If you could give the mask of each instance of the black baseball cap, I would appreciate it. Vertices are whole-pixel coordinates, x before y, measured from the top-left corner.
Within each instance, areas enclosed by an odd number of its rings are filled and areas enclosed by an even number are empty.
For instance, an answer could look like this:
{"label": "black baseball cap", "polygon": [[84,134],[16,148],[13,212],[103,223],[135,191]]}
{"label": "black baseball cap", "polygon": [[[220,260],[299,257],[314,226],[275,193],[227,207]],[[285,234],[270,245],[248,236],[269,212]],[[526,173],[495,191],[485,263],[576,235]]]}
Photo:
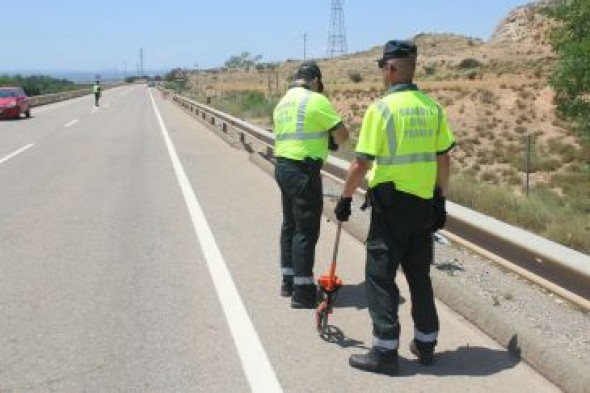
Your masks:
{"label": "black baseball cap", "polygon": [[397,58],[408,58],[417,56],[417,46],[413,42],[405,40],[390,40],[384,45],[383,52],[383,57],[377,60],[380,68],[384,66],[387,60]]}
{"label": "black baseball cap", "polygon": [[307,61],[302,63],[296,73],[295,76],[296,79],[303,79],[310,80],[316,78],[321,79],[322,77],[321,71],[319,67],[315,62],[311,61]]}

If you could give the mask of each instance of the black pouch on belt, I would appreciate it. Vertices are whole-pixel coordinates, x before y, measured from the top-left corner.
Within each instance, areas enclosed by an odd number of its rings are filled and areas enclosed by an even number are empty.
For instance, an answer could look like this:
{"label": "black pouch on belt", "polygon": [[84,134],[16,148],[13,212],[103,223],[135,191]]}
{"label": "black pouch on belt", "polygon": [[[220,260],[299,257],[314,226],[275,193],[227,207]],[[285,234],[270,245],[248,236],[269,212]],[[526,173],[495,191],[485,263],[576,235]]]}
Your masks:
{"label": "black pouch on belt", "polygon": [[395,184],[392,182],[385,182],[387,183],[382,183],[371,189],[369,191],[367,194],[369,199],[370,206],[377,212],[382,212],[389,209],[393,204],[396,191]]}
{"label": "black pouch on belt", "polygon": [[307,157],[301,162],[303,162],[304,168],[310,172],[315,173],[320,171],[323,165],[323,160],[319,159],[315,159]]}

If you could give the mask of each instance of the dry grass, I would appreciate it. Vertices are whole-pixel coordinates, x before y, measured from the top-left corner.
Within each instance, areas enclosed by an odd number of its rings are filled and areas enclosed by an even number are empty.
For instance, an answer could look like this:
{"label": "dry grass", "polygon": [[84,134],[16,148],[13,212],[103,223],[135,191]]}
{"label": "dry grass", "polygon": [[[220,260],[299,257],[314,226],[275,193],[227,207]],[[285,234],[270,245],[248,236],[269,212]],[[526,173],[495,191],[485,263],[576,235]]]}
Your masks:
{"label": "dry grass", "polygon": [[[488,43],[453,35],[422,35],[417,38],[421,52],[416,83],[425,91],[445,106],[458,142],[452,154],[456,171],[470,180],[456,178],[453,197],[458,202],[545,235],[588,252],[590,248],[585,239],[590,239],[586,229],[574,219],[589,219],[590,171],[588,164],[589,150],[567,129],[571,126],[557,117],[553,103],[554,94],[545,78],[554,63],[553,55],[543,47],[536,48],[521,42]],[[351,130],[355,142],[365,109],[383,94],[382,75],[374,64],[380,53],[380,47],[368,51],[328,60],[320,58],[319,63],[323,73],[328,96]],[[276,66],[273,72],[244,71],[202,72],[189,76],[190,85],[202,91],[207,87],[219,97],[241,91],[257,90],[274,99],[283,94],[299,62],[287,61]],[[521,200],[526,135],[534,135],[534,145],[531,163],[531,180],[535,190],[547,189],[568,201],[564,217],[571,213],[572,227],[559,215],[555,218],[538,199]],[[479,64],[476,68],[462,69],[459,65],[463,59],[475,59]],[[270,116],[257,115],[256,123],[270,128]],[[346,158],[351,157],[354,143],[340,154]],[[501,212],[513,209],[517,212],[505,218]],[[477,70],[476,77],[465,71]],[[485,193],[476,193],[479,188],[486,189]],[[577,227],[576,232],[567,228]]]}

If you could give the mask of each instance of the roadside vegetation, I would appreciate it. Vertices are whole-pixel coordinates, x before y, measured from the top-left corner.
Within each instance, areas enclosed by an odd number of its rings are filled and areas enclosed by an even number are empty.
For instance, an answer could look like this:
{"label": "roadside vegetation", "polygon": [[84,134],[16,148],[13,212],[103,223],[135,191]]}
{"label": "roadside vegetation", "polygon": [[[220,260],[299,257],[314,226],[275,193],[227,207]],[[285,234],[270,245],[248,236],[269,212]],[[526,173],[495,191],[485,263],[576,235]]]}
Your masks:
{"label": "roadside vegetation", "polygon": [[545,14],[556,21],[557,25],[551,30],[550,41],[554,51],[559,57],[558,64],[551,76],[550,82],[556,93],[555,101],[558,109],[561,114],[575,123],[576,129],[590,143],[590,12],[590,0],[572,0],[567,2],[563,2],[556,6],[544,9]]}
{"label": "roadside vegetation", "polygon": [[63,79],[56,79],[48,76],[40,75],[26,76],[16,75],[12,76],[4,75],[5,76],[0,75],[0,86],[9,86],[22,87],[28,96],[32,96],[56,93],[67,91],[76,90],[84,87],[71,81]]}
{"label": "roadside vegetation", "polygon": [[[418,85],[445,107],[459,143],[453,153],[453,175],[450,200],[588,254],[590,250],[590,71],[587,66],[590,62],[590,3],[586,0],[572,0],[542,11],[549,22],[544,29],[525,30],[534,38],[529,44],[490,43],[453,35],[417,35],[415,39],[424,52],[418,71]],[[185,75],[182,87],[185,95],[204,103],[209,95],[211,106],[266,128],[272,128],[272,108],[286,89],[289,80],[300,61],[289,61],[264,67],[245,52],[231,58],[226,67]],[[365,109],[383,94],[380,75],[373,64],[382,48],[374,48],[367,52],[319,61],[327,88],[326,94],[334,104],[352,133],[351,144],[336,154],[342,158],[351,160]],[[513,21],[514,26],[540,20],[528,12],[526,19]],[[439,51],[438,47],[453,47],[454,58]],[[548,30],[547,41],[543,32]]]}

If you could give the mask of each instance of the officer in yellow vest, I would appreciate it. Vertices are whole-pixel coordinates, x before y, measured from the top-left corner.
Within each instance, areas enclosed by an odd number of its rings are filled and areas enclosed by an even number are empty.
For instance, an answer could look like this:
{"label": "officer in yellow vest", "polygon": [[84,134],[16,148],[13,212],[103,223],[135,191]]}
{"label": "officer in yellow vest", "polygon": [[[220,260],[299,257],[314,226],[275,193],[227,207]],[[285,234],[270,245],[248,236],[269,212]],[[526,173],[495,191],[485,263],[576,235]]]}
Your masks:
{"label": "officer in yellow vest", "polygon": [[410,288],[414,326],[414,338],[410,344],[410,350],[425,366],[432,363],[439,330],[439,324],[429,272],[433,254],[432,232],[443,227],[446,219],[445,200],[449,175],[449,152],[454,146],[454,137],[443,108],[413,83],[418,50],[413,42],[393,40],[386,43],[378,65],[382,70],[384,83],[388,90],[384,97],[371,105],[365,113],[353,162],[351,163],[342,195],[335,209],[335,214],[340,221],[347,221],[351,213],[351,197],[368,172],[369,198],[371,209],[371,222],[367,243],[366,281],[369,312],[373,323],[372,349],[367,354],[352,354],[349,360],[351,366],[362,370],[391,374],[397,372],[397,350],[399,345],[400,327],[398,317],[399,292],[395,281],[396,269],[401,265]]}
{"label": "officer in yellow vest", "polygon": [[98,107],[99,105],[99,100],[101,96],[101,90],[100,81],[97,80],[93,87],[93,92],[95,99],[95,107]]}
{"label": "officer in yellow vest", "polygon": [[305,62],[298,69],[293,84],[275,108],[273,115],[275,138],[275,155],[276,159],[275,176],[281,192],[283,216],[280,244],[281,248],[280,261],[282,273],[281,296],[291,297],[291,308],[315,308],[317,292],[313,275],[315,248],[319,235],[323,202],[321,168],[328,155],[330,140],[342,145],[348,138],[348,132],[340,117],[329,101],[323,94],[322,74],[317,64],[313,62]]}

